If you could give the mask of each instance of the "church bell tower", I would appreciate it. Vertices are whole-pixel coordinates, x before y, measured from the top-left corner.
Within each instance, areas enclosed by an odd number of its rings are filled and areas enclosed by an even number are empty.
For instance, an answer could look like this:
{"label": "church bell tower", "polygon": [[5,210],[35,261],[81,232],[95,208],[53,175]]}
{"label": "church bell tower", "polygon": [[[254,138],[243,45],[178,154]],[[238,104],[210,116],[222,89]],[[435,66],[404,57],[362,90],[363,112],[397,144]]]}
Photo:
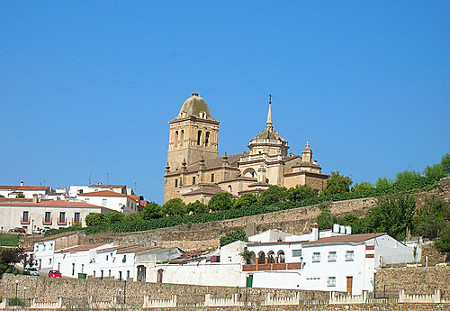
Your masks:
{"label": "church bell tower", "polygon": [[208,106],[204,99],[200,97],[197,93],[192,93],[191,97],[186,100],[181,108],[177,117],[169,122],[170,126],[167,168],[171,172],[181,169],[183,162],[187,166],[202,159],[206,159],[218,157],[218,135],[220,122],[216,121],[212,116]]}

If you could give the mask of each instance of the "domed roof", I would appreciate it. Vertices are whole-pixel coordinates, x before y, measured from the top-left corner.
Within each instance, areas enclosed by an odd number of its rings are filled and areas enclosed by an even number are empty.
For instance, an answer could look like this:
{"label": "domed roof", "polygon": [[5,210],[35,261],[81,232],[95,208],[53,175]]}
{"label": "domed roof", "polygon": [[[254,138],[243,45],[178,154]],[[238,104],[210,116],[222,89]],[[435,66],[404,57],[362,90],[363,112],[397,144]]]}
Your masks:
{"label": "domed roof", "polygon": [[207,104],[204,99],[199,96],[198,93],[192,93],[191,97],[188,98],[184,103],[177,117],[177,119],[183,118],[187,118],[192,116],[197,118],[211,120],[216,120],[212,116],[209,108]]}

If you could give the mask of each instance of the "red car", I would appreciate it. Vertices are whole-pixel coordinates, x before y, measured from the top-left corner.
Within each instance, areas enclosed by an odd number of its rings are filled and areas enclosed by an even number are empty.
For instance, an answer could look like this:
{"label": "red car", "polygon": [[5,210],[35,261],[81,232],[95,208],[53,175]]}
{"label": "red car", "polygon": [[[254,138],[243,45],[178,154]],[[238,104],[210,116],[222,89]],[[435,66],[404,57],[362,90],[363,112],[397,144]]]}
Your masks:
{"label": "red car", "polygon": [[56,270],[50,270],[48,274],[48,277],[55,278],[62,278],[61,273],[60,271]]}

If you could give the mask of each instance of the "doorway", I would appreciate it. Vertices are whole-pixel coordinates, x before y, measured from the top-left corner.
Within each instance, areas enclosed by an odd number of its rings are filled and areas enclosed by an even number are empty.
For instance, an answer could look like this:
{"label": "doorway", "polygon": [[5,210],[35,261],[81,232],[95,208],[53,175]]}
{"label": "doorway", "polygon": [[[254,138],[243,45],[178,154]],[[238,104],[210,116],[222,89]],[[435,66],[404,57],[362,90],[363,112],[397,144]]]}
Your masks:
{"label": "doorway", "polygon": [[350,293],[351,295],[352,291],[353,277],[351,276],[347,276],[347,293]]}

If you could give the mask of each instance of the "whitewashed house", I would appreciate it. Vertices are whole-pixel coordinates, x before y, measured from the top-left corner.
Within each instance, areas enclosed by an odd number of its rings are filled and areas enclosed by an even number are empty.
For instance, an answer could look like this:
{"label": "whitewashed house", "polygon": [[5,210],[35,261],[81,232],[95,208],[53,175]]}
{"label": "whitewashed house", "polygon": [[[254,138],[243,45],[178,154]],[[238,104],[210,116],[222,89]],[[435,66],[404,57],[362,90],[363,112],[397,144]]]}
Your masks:
{"label": "whitewashed house", "polygon": [[19,186],[11,185],[0,185],[0,195],[6,198],[16,198],[19,194],[23,194],[25,198],[29,199],[33,198],[33,195],[37,195],[41,198],[45,198],[48,193],[52,192],[52,188],[48,186],[25,186],[22,180]]}
{"label": "whitewashed house", "polygon": [[134,197],[130,195],[120,193],[108,190],[101,190],[103,191],[98,191],[86,193],[81,193],[77,195],[77,199],[83,202],[87,203],[101,206],[112,210],[126,214],[134,213],[138,213],[138,200]]}
{"label": "whitewashed house", "polygon": [[35,259],[36,259],[38,268],[40,271],[47,272],[53,268],[54,262],[54,257],[56,241],[53,239],[49,239],[51,240],[47,240],[39,241],[34,243],[34,249],[33,251]]}

